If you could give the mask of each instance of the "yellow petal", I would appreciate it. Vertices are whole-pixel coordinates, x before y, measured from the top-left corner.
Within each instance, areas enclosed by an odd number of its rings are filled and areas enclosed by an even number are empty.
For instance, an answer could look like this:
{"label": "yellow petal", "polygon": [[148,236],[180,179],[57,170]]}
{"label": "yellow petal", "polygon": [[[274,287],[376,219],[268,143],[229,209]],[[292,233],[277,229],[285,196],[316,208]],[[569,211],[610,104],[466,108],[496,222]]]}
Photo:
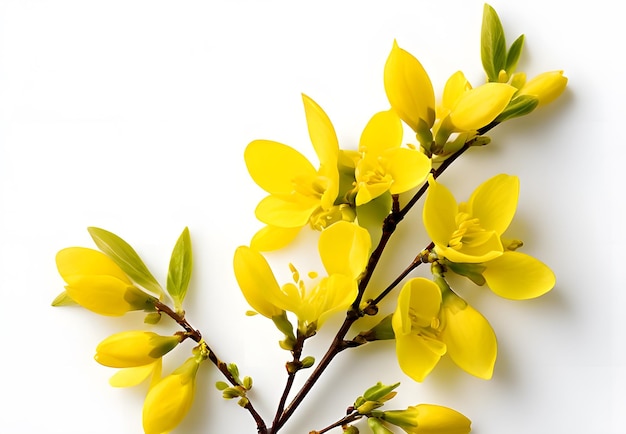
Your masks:
{"label": "yellow petal", "polygon": [[58,270],[64,280],[70,285],[77,279],[81,278],[85,275],[107,275],[113,277],[127,285],[131,285],[131,281],[117,264],[105,254],[97,250],[79,247],[73,247],[60,250],[56,257],[56,262]]}
{"label": "yellow petal", "polygon": [[392,108],[407,125],[417,132],[419,128],[420,118],[429,128],[433,125],[435,118],[435,100],[433,87],[428,75],[419,61],[412,55],[398,46],[394,40],[393,46],[384,68],[384,85],[387,97]]}
{"label": "yellow petal", "polygon": [[442,106],[445,111],[438,116],[442,118],[446,116],[456,105],[465,92],[466,92],[472,88],[469,82],[461,71],[457,71],[447,81],[444,88],[442,100]]}
{"label": "yellow petal", "polygon": [[268,225],[258,231],[253,237],[250,243],[250,247],[255,250],[263,252],[264,251],[271,251],[280,249],[286,246],[292,242],[300,232],[301,227],[290,228],[286,228]]}
{"label": "yellow petal", "polygon": [[545,264],[531,256],[518,252],[507,251],[501,256],[485,264],[486,268],[483,275],[489,288],[495,293],[503,297],[516,300],[521,300],[533,298],[540,296],[551,290],[555,286],[556,280],[554,273]]}
{"label": "yellow petal", "polygon": [[133,387],[145,381],[154,371],[156,364],[160,364],[162,359],[159,359],[147,365],[120,369],[109,380],[110,385],[114,387]]}
{"label": "yellow petal", "polygon": [[508,227],[514,216],[518,202],[519,190],[519,179],[515,176],[501,174],[493,177],[480,185],[472,194],[468,203],[468,211],[473,217],[478,218],[482,227],[488,230],[492,230],[501,235]]}
{"label": "yellow petal", "polygon": [[450,119],[454,125],[457,131],[464,131],[477,130],[493,121],[505,108],[508,104],[516,89],[508,84],[500,83],[486,83],[478,87],[470,90],[464,93],[457,102],[455,107],[450,111]]}
{"label": "yellow petal", "polygon": [[420,382],[424,380],[428,374],[432,371],[439,361],[441,356],[432,350],[423,337],[411,333],[406,335],[396,336],[396,354],[400,367],[404,373],[414,380]]}
{"label": "yellow petal", "polygon": [[400,117],[392,110],[376,113],[368,122],[362,133],[359,143],[359,151],[366,154],[371,157],[375,157],[380,155],[386,150],[400,147],[403,136],[403,130]]}
{"label": "yellow petal", "polygon": [[332,206],[337,196],[339,188],[339,174],[337,165],[339,152],[338,140],[333,126],[329,118],[323,110],[317,103],[307,96],[302,94],[309,135],[320,162],[320,166],[318,172],[325,180],[324,191],[322,197],[322,207],[327,210]]}
{"label": "yellow petal", "polygon": [[257,140],[250,143],[246,148],[244,155],[245,162],[252,179],[263,189],[272,194],[288,194],[294,190],[294,183],[300,180],[312,180],[316,175],[316,171],[312,164],[301,154],[289,146],[276,142],[264,140]]}
{"label": "yellow petal", "polygon": [[241,246],[236,249],[233,262],[235,275],[237,281],[244,296],[251,307],[265,317],[270,318],[282,314],[282,309],[278,308],[275,303],[275,295],[280,292],[280,288],[269,265],[264,257],[259,253],[245,246]]}
{"label": "yellow petal", "polygon": [[296,193],[288,196],[268,196],[259,202],[255,211],[256,217],[262,222],[274,226],[290,228],[300,228],[308,223],[312,213],[319,207],[320,201],[313,198]]}
{"label": "yellow petal", "polygon": [[104,275],[94,275],[90,276],[72,276],[72,284],[66,287],[67,294],[77,303],[87,309],[99,314],[109,316],[120,316],[132,310],[140,310],[148,306],[147,304],[152,297],[123,281],[115,277]]}
{"label": "yellow petal", "polygon": [[[408,301],[409,305],[409,312],[411,312],[411,321],[422,327],[427,327],[431,325],[433,321],[438,315],[442,301],[442,296],[439,288],[433,281],[423,278],[413,278],[404,285],[401,292],[409,292],[411,295]],[[402,304],[408,300],[403,299]],[[398,305],[401,305],[399,300]]]}
{"label": "yellow petal", "polygon": [[338,274],[334,274],[323,280],[319,285],[315,287],[310,295],[306,298],[305,302],[306,308],[309,312],[307,318],[301,318],[299,314],[298,319],[305,319],[309,323],[317,321],[317,329],[321,328],[326,319],[335,313],[346,310],[354,301],[358,292],[357,282],[349,276]]}
{"label": "yellow petal", "polygon": [[429,181],[429,189],[425,201],[423,211],[423,222],[429,236],[437,246],[447,246],[453,233],[457,229],[455,219],[458,212],[458,205],[452,193],[443,185],[430,178]]}
{"label": "yellow petal", "polygon": [[497,345],[495,333],[486,319],[477,311],[453,293],[448,293],[444,299],[442,309],[444,328],[440,337],[447,347],[448,353],[454,362],[465,371],[479,378],[490,379],[493,373],[497,352]]}
{"label": "yellow petal", "polygon": [[387,165],[387,169],[393,180],[390,190],[390,194],[397,194],[405,192],[419,185],[425,181],[431,169],[431,160],[421,152],[405,148],[400,148],[387,151],[384,156]]}
{"label": "yellow petal", "polygon": [[328,274],[331,275],[337,273],[346,275],[354,279],[358,277],[363,271],[368,261],[371,244],[369,233],[363,228],[353,223],[341,221],[330,226],[321,233],[318,244],[319,253],[323,264]]}
{"label": "yellow petal", "polygon": [[518,95],[531,95],[537,97],[539,101],[538,107],[549,103],[556,99],[564,90],[568,81],[567,77],[563,77],[563,71],[551,71],[540,74],[529,81],[523,86]]}

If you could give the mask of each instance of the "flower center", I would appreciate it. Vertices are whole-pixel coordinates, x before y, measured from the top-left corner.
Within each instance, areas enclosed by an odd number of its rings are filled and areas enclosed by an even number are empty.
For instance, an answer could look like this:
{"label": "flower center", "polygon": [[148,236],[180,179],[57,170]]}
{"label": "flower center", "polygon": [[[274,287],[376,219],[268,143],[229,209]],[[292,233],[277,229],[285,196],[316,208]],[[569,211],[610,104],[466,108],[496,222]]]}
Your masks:
{"label": "flower center", "polygon": [[456,250],[460,250],[464,244],[480,244],[487,232],[481,226],[478,218],[472,218],[467,212],[460,212],[455,216],[455,221],[457,228],[453,233],[449,242],[448,246]]}

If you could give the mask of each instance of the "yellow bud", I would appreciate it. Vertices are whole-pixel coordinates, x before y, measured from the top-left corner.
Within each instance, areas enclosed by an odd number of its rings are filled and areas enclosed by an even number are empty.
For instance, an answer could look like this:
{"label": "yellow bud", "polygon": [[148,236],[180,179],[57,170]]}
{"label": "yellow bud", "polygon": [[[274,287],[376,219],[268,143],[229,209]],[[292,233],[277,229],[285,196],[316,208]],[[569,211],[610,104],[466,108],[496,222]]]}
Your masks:
{"label": "yellow bud", "polygon": [[95,360],[99,363],[106,366],[118,368],[124,368],[148,365],[160,358],[177,346],[180,341],[179,336],[160,336],[153,332],[141,331],[128,331],[115,334],[105,339],[97,346],[96,351]]}
{"label": "yellow bud", "polygon": [[567,77],[563,76],[563,71],[551,71],[540,74],[529,81],[521,88],[518,95],[528,95],[535,96],[539,101],[538,107],[549,103],[556,99],[564,90],[568,81]]}

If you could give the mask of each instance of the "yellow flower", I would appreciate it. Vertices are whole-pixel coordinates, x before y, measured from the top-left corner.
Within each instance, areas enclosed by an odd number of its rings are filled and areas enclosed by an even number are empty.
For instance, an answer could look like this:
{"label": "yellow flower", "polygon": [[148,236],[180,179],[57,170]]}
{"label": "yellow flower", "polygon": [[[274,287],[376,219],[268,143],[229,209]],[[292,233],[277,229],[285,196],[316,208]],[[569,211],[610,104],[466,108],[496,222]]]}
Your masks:
{"label": "yellow flower", "polygon": [[508,227],[514,215],[517,205],[519,190],[518,177],[502,174],[494,177],[480,185],[472,194],[468,202],[458,204],[450,191],[431,177],[429,180],[430,186],[423,210],[423,222],[428,233],[435,245],[435,251],[439,256],[458,263],[483,263],[494,259],[502,255],[504,251],[500,236]]}
{"label": "yellow flower", "polygon": [[384,85],[387,97],[392,108],[406,124],[410,126],[416,133],[424,132],[431,128],[435,120],[435,99],[433,87],[429,77],[422,65],[414,56],[399,47],[395,40],[392,49],[387,59],[384,69]]}
{"label": "yellow flower", "polygon": [[352,223],[341,221],[323,230],[320,236],[318,246],[322,262],[328,274],[312,285],[306,285],[295,268],[291,266],[294,282],[279,286],[265,258],[255,250],[244,246],[238,248],[235,253],[234,263],[235,275],[245,298],[256,311],[270,319],[287,311],[294,313],[298,319],[299,330],[306,333],[319,329],[327,317],[333,313],[346,308],[353,302],[357,294],[357,280],[366,266],[371,245],[369,235],[366,230]]}
{"label": "yellow flower", "polygon": [[135,287],[126,274],[106,255],[93,249],[74,247],[61,250],[56,257],[58,271],[67,284],[66,289],[67,295],[78,304],[98,314],[112,316],[120,316],[130,311],[148,309],[153,308],[155,298]]}
{"label": "yellow flower", "polygon": [[452,125],[452,131],[460,132],[477,130],[493,121],[507,106],[516,90],[513,86],[503,83],[486,83],[476,88],[472,87],[462,72],[458,71],[449,78],[444,88],[442,103],[438,110],[438,116],[445,126],[445,118],[448,117]]}
{"label": "yellow flower", "polygon": [[446,345],[448,354],[456,365],[470,374],[483,379],[491,379],[497,355],[497,343],[495,334],[489,323],[481,314],[449,289],[444,291],[440,315],[441,323],[441,329],[439,337]]}
{"label": "yellow flower", "polygon": [[[269,226],[255,235],[253,248],[279,248],[289,243],[303,226],[310,222],[318,231],[342,217],[334,205],[339,189],[339,175],[337,165],[339,150],[337,137],[332,123],[320,106],[304,94],[303,101],[310,138],[320,162],[318,170],[300,153],[291,147],[277,142],[265,140],[257,140],[250,143],[245,150],[244,156],[247,168],[254,181],[270,195],[257,204],[256,217]],[[315,218],[320,213],[327,215],[326,219]]]}
{"label": "yellow flower", "polygon": [[153,332],[143,331],[125,331],[113,335],[105,339],[97,346],[96,351],[95,360],[99,363],[105,366],[119,368],[124,368],[142,366],[151,364],[162,357],[174,348],[180,343],[180,336],[161,336]]}
{"label": "yellow flower", "polygon": [[518,95],[528,95],[536,97],[539,102],[538,107],[549,103],[556,99],[564,90],[568,81],[567,77],[563,77],[563,71],[551,71],[540,74],[524,84],[524,85],[519,91]]}
{"label": "yellow flower", "polygon": [[199,361],[195,357],[191,357],[169,375],[163,378],[150,389],[145,400],[143,410],[143,427],[146,434],[159,434],[168,433],[180,424],[193,404],[195,389],[195,380],[199,365]]}
{"label": "yellow flower", "polygon": [[431,161],[426,155],[416,150],[401,147],[403,132],[401,120],[393,110],[376,113],[367,124],[360,138],[359,148],[362,158],[357,162],[355,171],[357,192],[355,205],[359,206],[366,203],[388,191],[392,194],[398,194],[410,190],[425,180],[431,168]]}
{"label": "yellow flower", "polygon": [[452,409],[442,406],[427,404],[422,404],[409,407],[405,410],[400,410],[384,411],[381,418],[389,423],[401,427],[407,434],[466,434],[470,432],[471,421],[466,417],[460,413]]}
{"label": "yellow flower", "polygon": [[446,345],[438,338],[439,316],[442,300],[441,291],[435,283],[425,278],[415,278],[408,281],[401,290],[399,295],[396,309],[392,317],[392,325],[395,335],[397,359],[402,370],[410,377],[416,381],[422,381],[432,370],[446,351]]}

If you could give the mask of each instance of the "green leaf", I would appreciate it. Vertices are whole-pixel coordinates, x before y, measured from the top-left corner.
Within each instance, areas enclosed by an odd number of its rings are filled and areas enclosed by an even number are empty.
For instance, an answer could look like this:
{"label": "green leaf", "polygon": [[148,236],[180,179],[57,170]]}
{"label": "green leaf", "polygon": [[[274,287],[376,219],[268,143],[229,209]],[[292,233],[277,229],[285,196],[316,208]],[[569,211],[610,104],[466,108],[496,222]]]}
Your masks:
{"label": "green leaf", "polygon": [[463,276],[468,278],[475,284],[479,286],[484,285],[486,281],[482,274],[486,267],[481,264],[459,263],[454,263],[446,260],[446,266],[455,273]]}
{"label": "green leaf", "polygon": [[514,73],[521,54],[524,43],[524,35],[520,35],[513,43],[509,49],[507,54],[506,63],[505,69],[509,77]]}
{"label": "green leaf", "polygon": [[109,256],[131,279],[144,288],[160,296],[163,294],[163,290],[146,266],[132,247],[126,242],[118,236],[106,230],[94,227],[89,227],[88,231],[99,249]]}
{"label": "green leaf", "polygon": [[539,100],[535,97],[531,95],[521,95],[513,98],[503,112],[497,117],[495,121],[500,123],[513,118],[522,116],[526,115],[530,113],[537,107]]}
{"label": "green leaf", "polygon": [[78,305],[67,293],[66,291],[62,291],[52,302],[51,305],[56,307],[65,306],[73,306]]}
{"label": "green leaf", "polygon": [[192,255],[192,248],[190,234],[187,226],[178,239],[173,249],[169,265],[167,280],[167,290],[174,301],[177,310],[181,310],[183,301],[186,295],[192,271],[193,260]]}
{"label": "green leaf", "polygon": [[507,61],[506,44],[503,27],[499,18],[495,10],[490,5],[485,4],[484,8],[481,35],[481,58],[484,69],[490,82],[497,82],[500,70],[506,70]]}

